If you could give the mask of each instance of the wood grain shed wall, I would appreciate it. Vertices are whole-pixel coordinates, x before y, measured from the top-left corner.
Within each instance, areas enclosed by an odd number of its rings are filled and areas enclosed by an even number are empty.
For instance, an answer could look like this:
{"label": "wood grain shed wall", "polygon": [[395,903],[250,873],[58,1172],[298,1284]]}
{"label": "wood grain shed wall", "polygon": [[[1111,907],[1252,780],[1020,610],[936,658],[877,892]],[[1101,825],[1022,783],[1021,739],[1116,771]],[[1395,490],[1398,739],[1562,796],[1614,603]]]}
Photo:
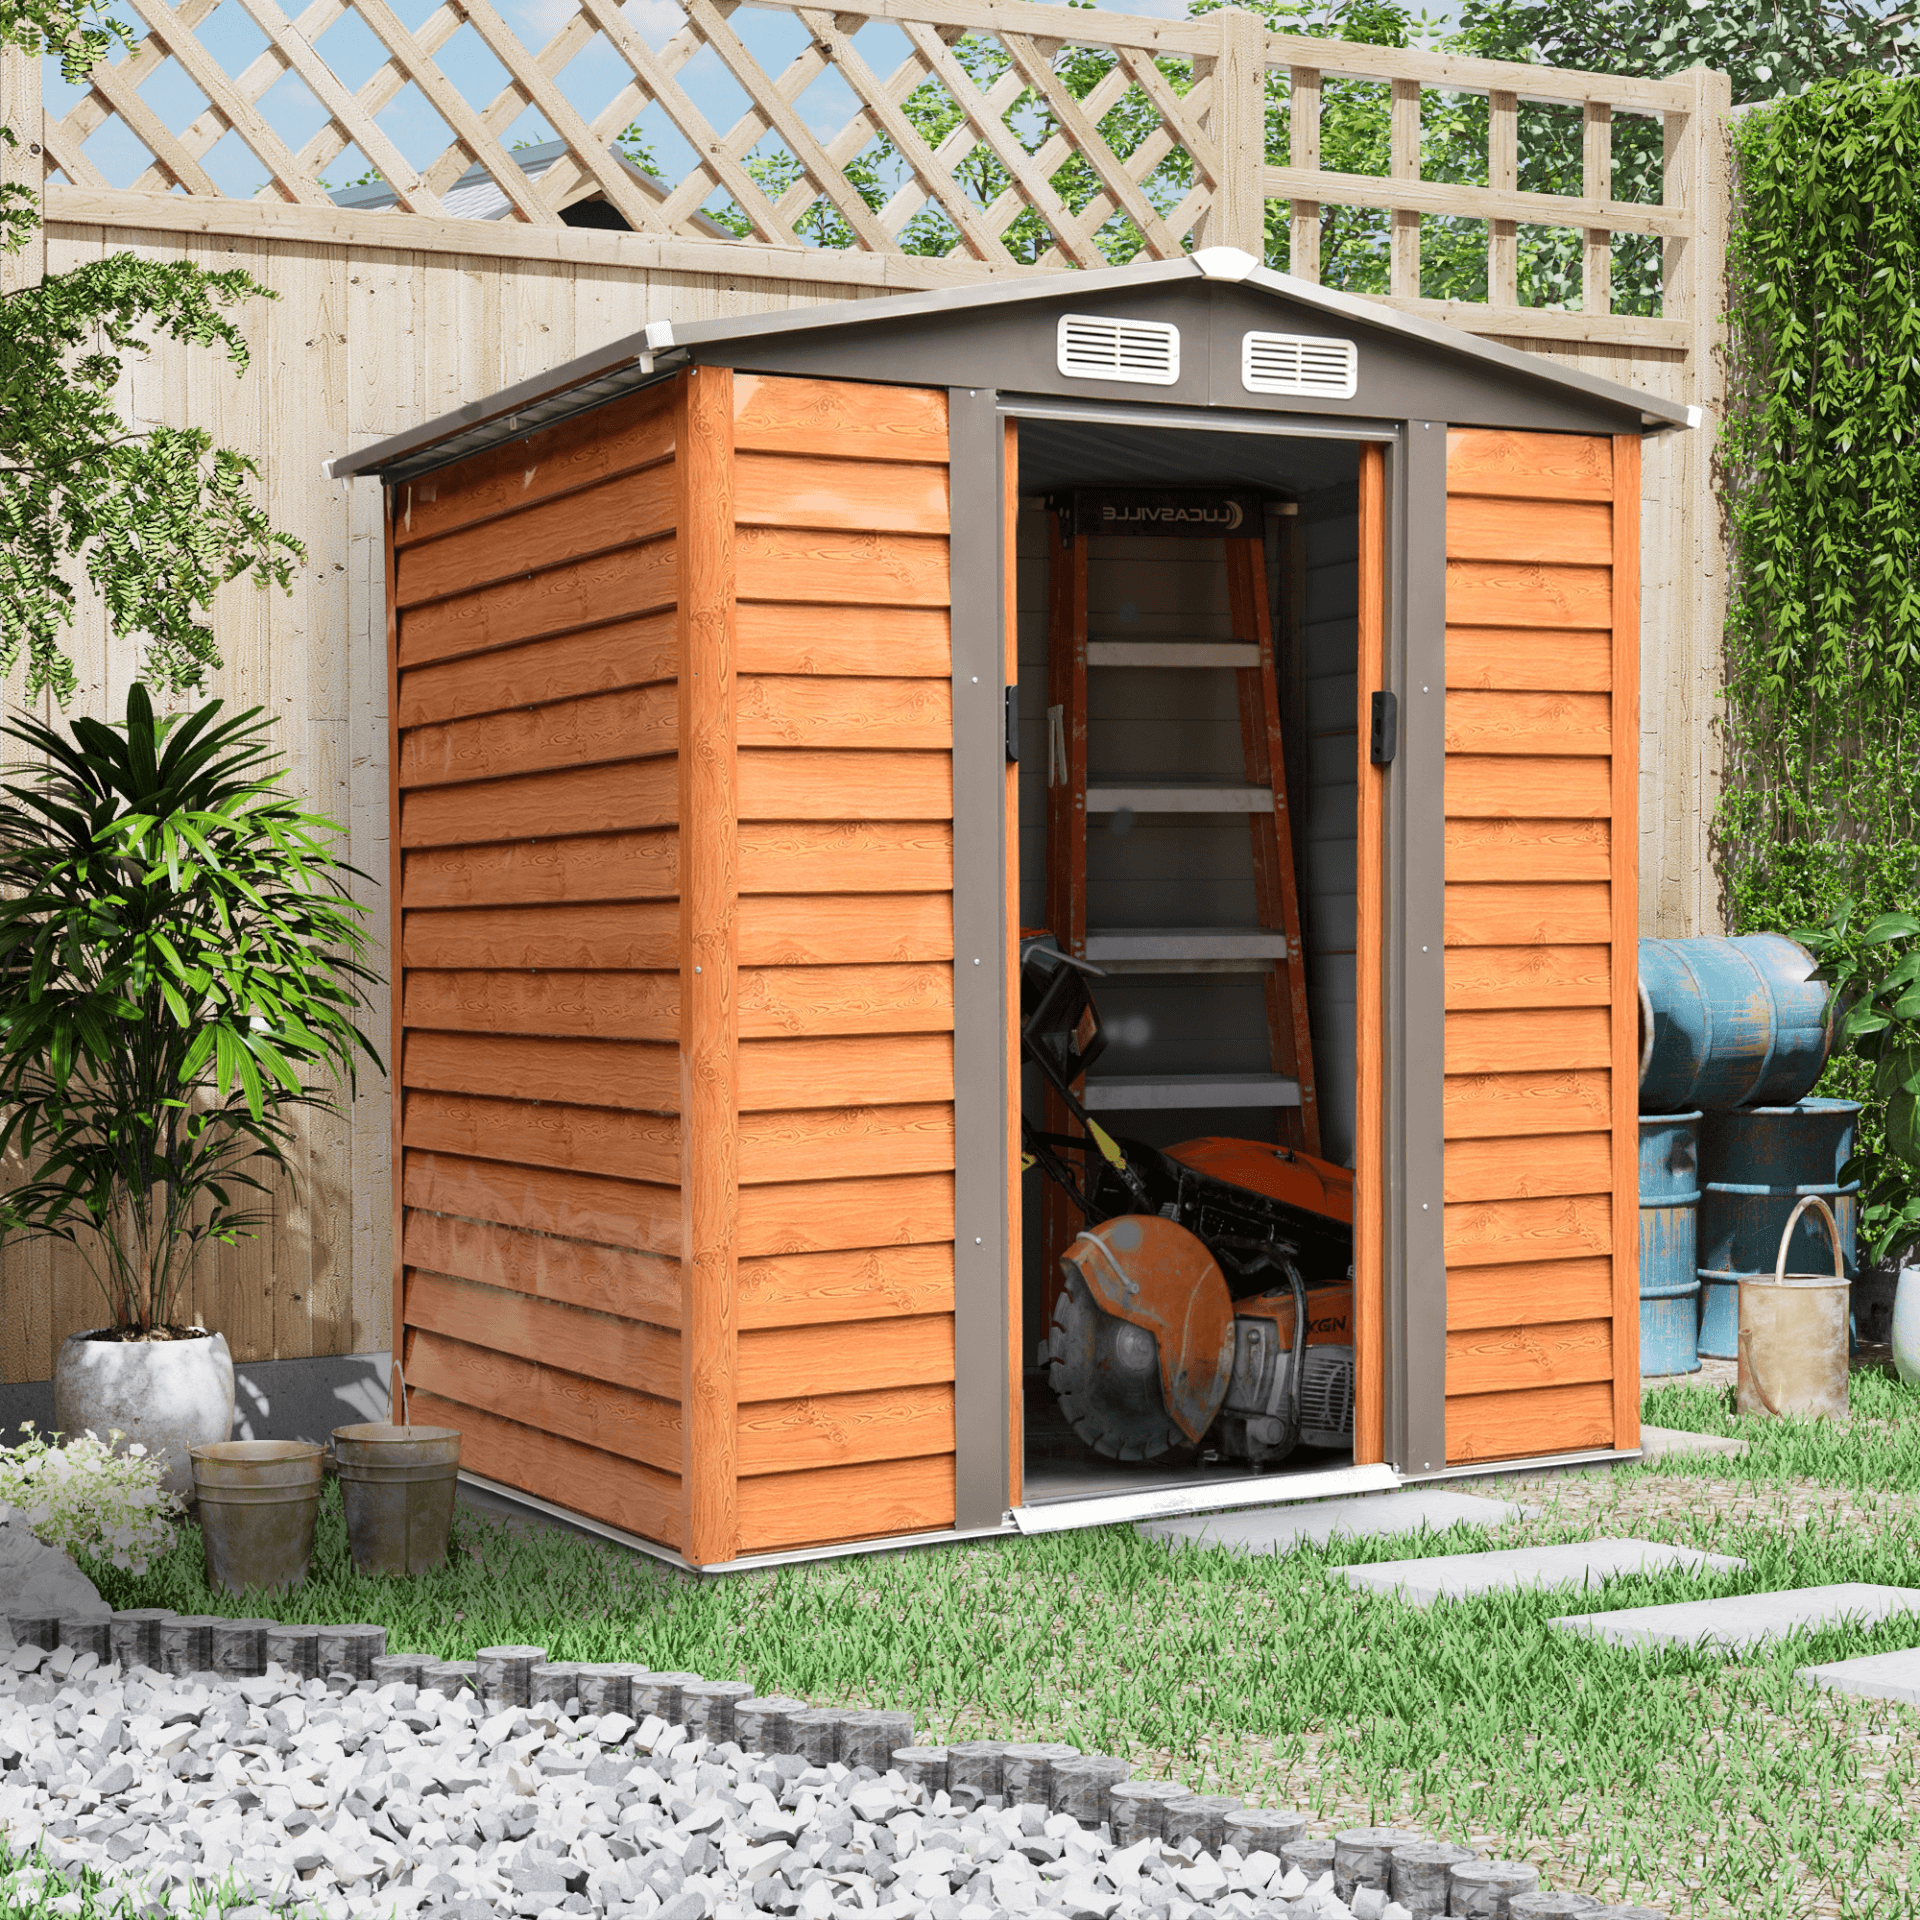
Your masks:
{"label": "wood grain shed wall", "polygon": [[1448,438],[1446,543],[1444,1220],[1447,1311],[1446,1444],[1450,1462],[1638,1445],[1636,835],[1641,440],[1637,437],[1455,431]]}
{"label": "wood grain shed wall", "polygon": [[945,394],[939,391],[744,377],[704,367],[576,420],[397,487],[392,495],[400,1105],[396,1322],[418,1412],[464,1430],[467,1467],[707,1561],[845,1536],[943,1528],[954,1520],[952,810]]}

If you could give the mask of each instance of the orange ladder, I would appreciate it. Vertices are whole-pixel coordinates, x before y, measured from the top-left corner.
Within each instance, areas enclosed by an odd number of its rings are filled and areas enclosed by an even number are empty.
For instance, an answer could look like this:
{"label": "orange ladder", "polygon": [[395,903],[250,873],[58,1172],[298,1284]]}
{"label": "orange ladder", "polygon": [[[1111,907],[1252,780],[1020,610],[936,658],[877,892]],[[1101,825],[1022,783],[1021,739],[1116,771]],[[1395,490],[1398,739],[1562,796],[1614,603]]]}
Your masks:
{"label": "orange ladder", "polygon": [[[1066,952],[1097,965],[1161,974],[1256,969],[1264,972],[1270,1065],[1265,1073],[1093,1077],[1076,1088],[1090,1112],[1243,1106],[1277,1109],[1281,1144],[1318,1154],[1320,1138],[1308,1009],[1263,538],[1225,538],[1231,641],[1091,639],[1088,630],[1090,546],[1100,537],[1057,509],[1049,513],[1048,785],[1046,827],[1047,926]],[[1256,928],[1088,929],[1086,880],[1088,818],[1126,809],[1134,813],[1244,813],[1249,827],[1257,923]],[[1232,784],[1088,779],[1088,672],[1114,667],[1234,672],[1241,728],[1244,781]],[[1059,1259],[1081,1224],[1068,1197],[1050,1181],[1044,1186],[1045,1323],[1060,1287]],[[1052,1134],[1079,1131],[1057,1094],[1047,1092],[1043,1125]]]}

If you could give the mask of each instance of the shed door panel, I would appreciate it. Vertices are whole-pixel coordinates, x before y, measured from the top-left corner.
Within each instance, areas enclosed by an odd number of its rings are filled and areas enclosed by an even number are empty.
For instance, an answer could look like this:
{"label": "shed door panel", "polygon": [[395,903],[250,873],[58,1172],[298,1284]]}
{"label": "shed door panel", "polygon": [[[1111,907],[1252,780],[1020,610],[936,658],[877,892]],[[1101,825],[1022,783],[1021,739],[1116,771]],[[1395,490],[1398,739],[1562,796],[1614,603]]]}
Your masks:
{"label": "shed door panel", "polygon": [[946,395],[943,391],[742,375],[735,380],[736,626],[739,825],[739,1553],[951,1526],[954,1515],[953,781]]}
{"label": "shed door panel", "polygon": [[1445,1202],[1447,1457],[1455,1462],[1636,1445],[1638,1359],[1634,1168],[1636,1022],[1633,781],[1637,716],[1638,441],[1601,437],[1459,430],[1450,434],[1447,527]]}

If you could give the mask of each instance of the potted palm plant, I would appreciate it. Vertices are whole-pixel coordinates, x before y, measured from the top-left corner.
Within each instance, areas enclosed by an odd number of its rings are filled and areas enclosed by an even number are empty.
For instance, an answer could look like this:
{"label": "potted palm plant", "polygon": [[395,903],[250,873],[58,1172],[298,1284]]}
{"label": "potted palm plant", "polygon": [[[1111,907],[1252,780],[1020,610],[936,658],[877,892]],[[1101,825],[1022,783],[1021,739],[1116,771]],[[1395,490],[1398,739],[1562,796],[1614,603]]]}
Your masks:
{"label": "potted palm plant", "polygon": [[157,717],[144,685],[133,685],[122,722],[73,719],[68,735],[25,715],[0,730],[32,758],[9,769],[0,800],[0,1154],[12,1150],[28,1171],[0,1201],[0,1231],[64,1240],[78,1250],[106,1299],[107,1322],[65,1340],[55,1367],[55,1423],[65,1433],[119,1431],[168,1457],[169,1486],[190,1491],[189,1446],[228,1438],[234,1373],[223,1334],[182,1322],[182,1293],[201,1248],[245,1239],[271,1218],[270,1182],[287,1173],[294,1122],[301,1109],[335,1109],[362,1056],[381,1065],[358,1021],[375,977],[365,964],[364,910],[346,890],[356,872],[333,852],[339,829],[281,791],[285,767],[260,708],[225,717],[217,700],[184,715]]}

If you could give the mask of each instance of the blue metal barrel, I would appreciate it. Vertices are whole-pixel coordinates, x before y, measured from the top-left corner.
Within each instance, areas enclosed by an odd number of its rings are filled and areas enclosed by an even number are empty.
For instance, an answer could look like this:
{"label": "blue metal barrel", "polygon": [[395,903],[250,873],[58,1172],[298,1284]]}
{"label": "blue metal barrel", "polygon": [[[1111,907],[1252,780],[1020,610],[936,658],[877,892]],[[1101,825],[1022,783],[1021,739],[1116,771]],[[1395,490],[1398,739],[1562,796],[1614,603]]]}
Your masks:
{"label": "blue metal barrel", "polygon": [[[1781,1235],[1798,1199],[1816,1193],[1830,1205],[1841,1234],[1843,1266],[1849,1278],[1857,1271],[1858,1183],[1841,1186],[1839,1173],[1852,1154],[1859,1104],[1831,1099],[1808,1099],[1789,1106],[1771,1106],[1707,1115],[1701,1131],[1700,1168],[1704,1178],[1697,1239],[1701,1286],[1699,1352],[1716,1357],[1737,1357],[1738,1283],[1742,1276],[1775,1271]],[[1831,1255],[1824,1226],[1810,1210],[1797,1224],[1787,1252],[1787,1272],[1830,1273]]]}
{"label": "blue metal barrel", "polygon": [[1699,1285],[1696,1250],[1697,1209],[1700,1198],[1697,1165],[1699,1112],[1641,1119],[1639,1125],[1639,1222],[1640,1366],[1642,1375],[1673,1375],[1699,1370],[1696,1340]]}
{"label": "blue metal barrel", "polygon": [[1805,949],[1780,934],[1759,934],[1734,939],[1640,940],[1639,949],[1642,1054],[1639,1107],[1642,1112],[1712,1111],[1799,1101],[1809,1091],[1823,1069],[1833,1042],[1833,1017],[1825,984],[1810,979],[1815,963]]}

